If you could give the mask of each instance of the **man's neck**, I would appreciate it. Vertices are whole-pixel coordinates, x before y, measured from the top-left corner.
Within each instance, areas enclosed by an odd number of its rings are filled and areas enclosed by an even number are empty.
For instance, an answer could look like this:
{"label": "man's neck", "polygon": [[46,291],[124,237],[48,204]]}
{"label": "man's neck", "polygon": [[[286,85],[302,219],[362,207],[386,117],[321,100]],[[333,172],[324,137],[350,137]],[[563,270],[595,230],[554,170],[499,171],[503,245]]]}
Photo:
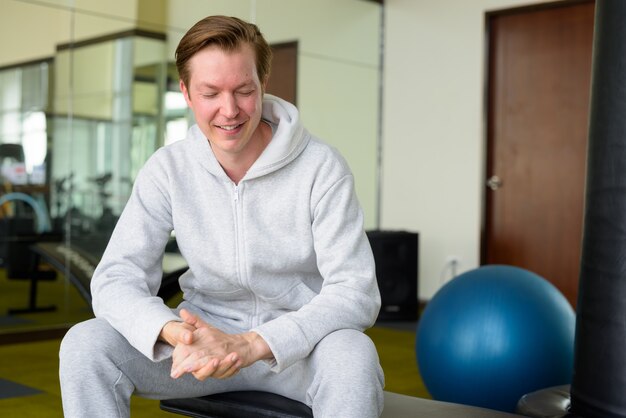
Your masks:
{"label": "man's neck", "polygon": [[248,152],[244,153],[215,155],[218,161],[229,178],[237,185],[246,174],[249,169],[262,153],[272,139],[272,129],[266,122],[261,121],[257,129],[255,137],[251,141]]}

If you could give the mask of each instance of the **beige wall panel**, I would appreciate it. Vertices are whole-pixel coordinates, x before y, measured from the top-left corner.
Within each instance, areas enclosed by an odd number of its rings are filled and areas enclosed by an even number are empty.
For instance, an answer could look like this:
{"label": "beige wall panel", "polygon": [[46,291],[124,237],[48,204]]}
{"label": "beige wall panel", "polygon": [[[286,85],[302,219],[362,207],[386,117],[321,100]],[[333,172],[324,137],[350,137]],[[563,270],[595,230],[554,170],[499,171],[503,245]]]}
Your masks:
{"label": "beige wall panel", "polygon": [[[71,55],[69,50],[62,51],[57,55],[55,77],[56,92],[54,106],[55,112],[59,114],[65,114],[71,111],[78,117],[84,117],[98,119],[111,119],[112,113],[113,79],[114,41],[100,44],[78,48]],[[73,59],[73,80],[70,85],[70,63]]]}
{"label": "beige wall panel", "polygon": [[35,3],[18,0],[0,0],[0,51],[0,66],[3,66],[51,57],[55,54],[57,45],[88,39],[135,28],[136,10],[136,0],[76,0],[73,27],[72,22],[71,2],[67,0],[45,0]]}
{"label": "beige wall panel", "polygon": [[142,29],[163,33],[167,33],[167,25],[168,19],[167,15],[168,9],[168,0],[137,0],[137,26]]}
{"label": "beige wall panel", "polygon": [[137,67],[146,65],[157,64],[165,62],[168,58],[165,54],[166,49],[164,41],[140,37],[134,37],[133,54],[133,65]]}
{"label": "beige wall panel", "polygon": [[380,6],[372,2],[360,0],[259,0],[257,6],[257,22],[267,38],[273,42],[299,40],[302,53],[323,56],[370,65],[378,65],[379,58]]}
{"label": "beige wall panel", "polygon": [[57,41],[65,42],[70,36],[70,17],[68,12],[57,8],[44,7],[29,3],[25,3],[12,0],[0,0],[0,52],[0,66],[3,66],[51,57],[55,54]]}
{"label": "beige wall panel", "polygon": [[376,173],[378,112],[375,104],[378,98],[377,83],[378,74],[375,69],[303,56],[300,61],[301,65],[299,84],[299,94],[303,99],[300,107],[303,123],[315,135],[338,149],[346,159],[355,176],[357,195],[364,209],[366,228],[374,228],[376,220]]}
{"label": "beige wall panel", "polygon": [[[96,13],[117,16],[123,19],[134,19],[136,14],[136,0],[52,0],[39,0],[35,3],[40,7],[53,8],[57,8],[69,10],[73,8],[79,13],[84,12]],[[30,0],[6,0],[12,2],[21,2],[28,3]]]}
{"label": "beige wall panel", "polygon": [[111,18],[116,18],[122,21],[126,21],[128,25],[131,24],[137,19],[137,0],[73,0],[78,15],[83,11],[87,11],[94,14],[106,15]]}
{"label": "beige wall panel", "polygon": [[75,18],[73,38],[76,41],[89,40],[103,36],[131,30],[135,28],[135,22],[133,21],[120,20],[110,17],[95,16],[87,14],[76,14]]}
{"label": "beige wall panel", "polygon": [[132,107],[133,109],[133,113],[145,115],[152,115],[154,116],[158,114],[158,106],[159,102],[158,97],[158,86],[152,83],[148,83],[134,82],[132,95],[133,99]]}

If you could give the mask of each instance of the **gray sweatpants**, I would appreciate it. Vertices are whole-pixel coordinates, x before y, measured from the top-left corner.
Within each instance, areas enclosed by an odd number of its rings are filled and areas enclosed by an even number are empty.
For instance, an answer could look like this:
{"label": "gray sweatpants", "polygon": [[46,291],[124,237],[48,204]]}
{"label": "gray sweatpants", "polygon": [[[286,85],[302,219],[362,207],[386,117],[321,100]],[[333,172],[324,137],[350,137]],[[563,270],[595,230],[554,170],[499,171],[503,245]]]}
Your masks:
{"label": "gray sweatpants", "polygon": [[340,330],[329,335],[320,342],[309,356],[279,373],[271,372],[267,363],[259,362],[241,370],[235,377],[223,380],[209,378],[202,382],[187,374],[177,379],[170,378],[171,359],[154,363],[131,346],[126,339],[102,319],[92,319],[73,326],[63,339],[60,352],[60,378],[64,413],[66,418],[82,417],[129,417],[131,394],[153,399],[192,397],[234,390],[258,390],[276,393],[302,402],[312,407],[315,417],[342,418],[359,418],[378,417],[382,411],[384,378],[375,347],[372,342],[365,334],[352,330]]}

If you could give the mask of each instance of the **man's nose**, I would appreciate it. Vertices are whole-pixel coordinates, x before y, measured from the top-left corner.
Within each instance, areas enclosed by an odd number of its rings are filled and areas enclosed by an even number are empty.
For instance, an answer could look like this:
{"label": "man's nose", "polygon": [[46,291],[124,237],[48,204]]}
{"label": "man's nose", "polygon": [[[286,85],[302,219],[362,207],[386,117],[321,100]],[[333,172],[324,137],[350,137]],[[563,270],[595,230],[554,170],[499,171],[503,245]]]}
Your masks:
{"label": "man's nose", "polygon": [[229,118],[233,118],[238,115],[239,109],[235,96],[230,94],[223,95],[223,100],[221,104],[221,111],[223,115]]}

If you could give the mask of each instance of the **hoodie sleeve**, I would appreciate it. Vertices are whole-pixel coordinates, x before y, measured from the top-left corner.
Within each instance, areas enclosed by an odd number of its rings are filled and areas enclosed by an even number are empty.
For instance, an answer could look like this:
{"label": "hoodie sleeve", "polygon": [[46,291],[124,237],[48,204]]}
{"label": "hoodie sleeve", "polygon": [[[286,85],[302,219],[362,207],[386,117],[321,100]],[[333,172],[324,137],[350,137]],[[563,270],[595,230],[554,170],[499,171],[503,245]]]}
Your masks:
{"label": "hoodie sleeve", "polygon": [[180,320],[162,300],[156,296],[162,280],[162,260],[165,246],[172,230],[171,212],[164,175],[160,179],[150,174],[152,171],[158,173],[163,171],[149,169],[155,165],[154,160],[139,173],[135,182],[132,193],[120,217],[101,260],[94,273],[91,284],[94,315],[105,319],[128,340],[130,344],[153,361],[158,361],[171,355],[171,346],[156,341],[164,324],[172,320]]}
{"label": "hoodie sleeve", "polygon": [[351,174],[346,174],[325,189],[324,193],[314,203],[312,229],[318,268],[323,278],[323,284],[320,293],[299,310],[285,314],[254,329],[268,344],[274,355],[273,371],[280,372],[297,361],[308,356],[318,342],[332,332],[342,329],[355,329],[361,331],[373,325],[380,309],[380,295],[376,279],[374,260],[369,242],[363,228],[363,215],[354,190],[353,178]]}

